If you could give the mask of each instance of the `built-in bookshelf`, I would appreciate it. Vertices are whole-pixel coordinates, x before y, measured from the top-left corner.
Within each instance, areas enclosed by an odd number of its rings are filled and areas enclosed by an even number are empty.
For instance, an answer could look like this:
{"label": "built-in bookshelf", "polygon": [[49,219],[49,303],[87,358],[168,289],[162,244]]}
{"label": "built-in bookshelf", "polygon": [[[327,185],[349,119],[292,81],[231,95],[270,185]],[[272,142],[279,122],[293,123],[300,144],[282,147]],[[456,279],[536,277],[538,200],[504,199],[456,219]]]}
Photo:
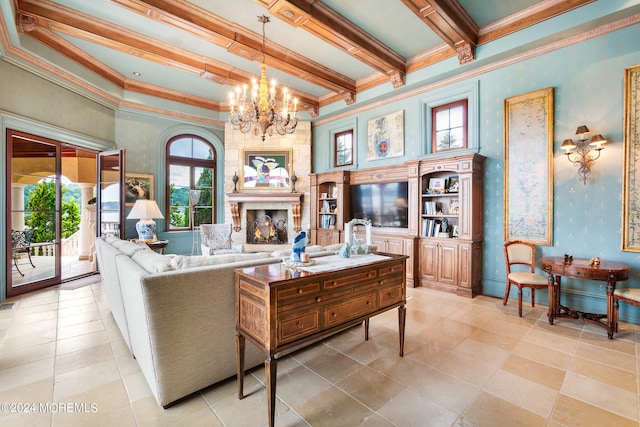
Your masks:
{"label": "built-in bookshelf", "polygon": [[310,241],[314,244],[325,246],[331,244],[340,243],[344,231],[345,215],[349,215],[349,208],[348,197],[345,197],[345,184],[348,188],[348,171],[336,171],[319,174],[311,174],[311,196],[312,202],[311,233],[312,233]]}
{"label": "built-in bookshelf", "polygon": [[420,209],[419,282],[420,286],[426,286],[472,297],[481,293],[482,218],[482,172],[484,157],[474,153],[455,156],[422,160],[420,164]]}

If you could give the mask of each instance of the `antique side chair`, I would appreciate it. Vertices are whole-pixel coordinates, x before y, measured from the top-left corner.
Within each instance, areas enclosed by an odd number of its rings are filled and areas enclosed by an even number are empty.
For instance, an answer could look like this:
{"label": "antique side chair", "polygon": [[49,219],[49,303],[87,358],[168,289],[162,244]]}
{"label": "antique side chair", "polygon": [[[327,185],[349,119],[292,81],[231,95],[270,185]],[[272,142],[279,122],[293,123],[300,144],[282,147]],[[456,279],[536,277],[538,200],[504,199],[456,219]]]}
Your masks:
{"label": "antique side chair", "polygon": [[640,288],[621,288],[619,289],[615,289],[613,297],[614,299],[614,309],[613,314],[614,332],[618,332],[618,326],[619,304],[620,302],[624,302],[633,306],[640,306]]}
{"label": "antique side chair", "polygon": [[[511,285],[515,285],[518,289],[518,302],[519,316],[522,317],[522,288],[531,288],[531,305],[535,308],[535,289],[548,289],[548,278],[542,275],[535,273],[535,246],[531,243],[520,241],[511,241],[504,244],[504,252],[506,264],[506,287],[503,301],[503,305],[507,304],[510,291]],[[521,266],[520,271],[515,266]]]}

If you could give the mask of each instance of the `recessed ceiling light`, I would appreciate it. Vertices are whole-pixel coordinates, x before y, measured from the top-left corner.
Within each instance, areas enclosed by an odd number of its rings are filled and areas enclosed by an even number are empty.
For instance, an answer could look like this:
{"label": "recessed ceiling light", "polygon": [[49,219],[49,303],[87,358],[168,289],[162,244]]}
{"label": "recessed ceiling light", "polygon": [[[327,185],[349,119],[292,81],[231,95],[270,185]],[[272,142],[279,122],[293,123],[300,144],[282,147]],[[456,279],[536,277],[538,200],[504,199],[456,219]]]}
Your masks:
{"label": "recessed ceiling light", "polygon": [[133,75],[137,76],[141,76],[141,73],[139,72],[133,72]]}

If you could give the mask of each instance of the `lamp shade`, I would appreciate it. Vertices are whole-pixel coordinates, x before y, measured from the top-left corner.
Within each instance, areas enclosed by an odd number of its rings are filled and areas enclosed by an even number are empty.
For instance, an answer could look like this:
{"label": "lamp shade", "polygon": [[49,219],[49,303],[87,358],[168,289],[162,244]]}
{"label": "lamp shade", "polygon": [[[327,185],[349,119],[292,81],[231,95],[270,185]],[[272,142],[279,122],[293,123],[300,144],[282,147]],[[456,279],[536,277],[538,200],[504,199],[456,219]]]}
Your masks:
{"label": "lamp shade", "polygon": [[127,219],[143,219],[160,218],[164,218],[156,202],[153,200],[137,199],[133,207],[127,217]]}
{"label": "lamp shade", "polygon": [[164,218],[155,201],[139,199],[135,203],[126,219],[140,219],[136,225],[136,228],[140,241],[152,241],[156,240],[156,224],[153,218]]}
{"label": "lamp shade", "polygon": [[591,138],[590,145],[595,146],[600,146],[608,141],[600,134],[597,134]]}
{"label": "lamp shade", "polygon": [[582,135],[590,132],[589,128],[586,125],[582,125],[578,127],[575,134],[578,135]]}

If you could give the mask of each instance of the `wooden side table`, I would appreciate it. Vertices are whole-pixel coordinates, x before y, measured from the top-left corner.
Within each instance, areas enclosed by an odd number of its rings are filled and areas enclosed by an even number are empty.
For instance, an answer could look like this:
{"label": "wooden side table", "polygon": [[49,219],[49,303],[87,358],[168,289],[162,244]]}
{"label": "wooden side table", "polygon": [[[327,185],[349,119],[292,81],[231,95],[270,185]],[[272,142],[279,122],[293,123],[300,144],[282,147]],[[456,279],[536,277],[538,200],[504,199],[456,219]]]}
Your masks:
{"label": "wooden side table", "polygon": [[154,250],[160,253],[160,254],[164,254],[164,251],[167,246],[169,242],[169,240],[159,240],[148,242],[142,242],[137,239],[132,239],[130,240],[136,243],[143,243],[153,250]]}
{"label": "wooden side table", "polygon": [[[616,327],[613,317],[614,307],[613,295],[617,281],[628,280],[630,268],[626,265],[618,262],[606,261],[601,261],[598,266],[590,266],[590,259],[574,259],[568,263],[564,263],[564,257],[545,257],[538,259],[544,271],[549,274],[549,310],[548,314],[549,322],[552,326],[555,318],[566,317],[584,320],[607,329],[608,338],[612,340]],[[560,302],[561,286],[561,276],[569,278],[606,282],[606,314],[583,312],[563,306]],[[606,322],[601,321],[606,318]]]}

